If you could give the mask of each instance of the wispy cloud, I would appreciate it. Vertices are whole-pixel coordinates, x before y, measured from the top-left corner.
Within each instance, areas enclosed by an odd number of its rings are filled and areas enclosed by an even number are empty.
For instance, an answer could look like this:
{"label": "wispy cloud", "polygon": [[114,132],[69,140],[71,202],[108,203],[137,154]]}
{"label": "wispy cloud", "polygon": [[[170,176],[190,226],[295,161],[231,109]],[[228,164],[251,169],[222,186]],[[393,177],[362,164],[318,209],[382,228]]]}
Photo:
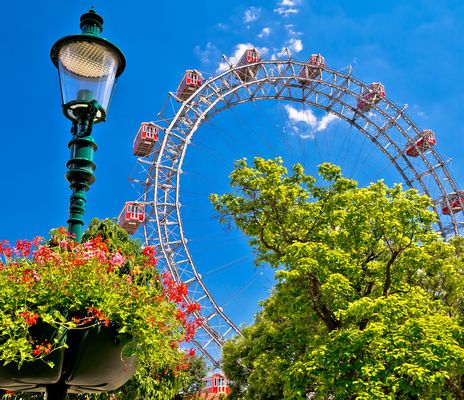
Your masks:
{"label": "wispy cloud", "polygon": [[294,0],[282,0],[280,3],[281,6],[287,6],[292,7],[296,6],[299,2],[300,1]]}
{"label": "wispy cloud", "polygon": [[252,6],[245,11],[243,18],[244,23],[248,23],[247,24],[254,22],[258,19],[261,12],[261,8],[255,7]]}
{"label": "wispy cloud", "polygon": [[287,129],[304,139],[315,138],[315,133],[325,131],[332,122],[339,119],[335,114],[327,113],[319,119],[310,109],[297,109],[290,105],[285,105],[284,108],[287,114],[288,120]]}
{"label": "wispy cloud", "polygon": [[211,42],[208,42],[204,48],[203,48],[199,45],[195,46],[194,51],[196,55],[200,60],[202,64],[208,64],[214,60],[218,58],[219,51],[215,45]]}
{"label": "wispy cloud", "polygon": [[284,27],[290,36],[301,36],[302,34],[302,32],[298,32],[294,30],[294,25],[292,24],[285,24]]}
{"label": "wispy cloud", "polygon": [[216,24],[216,28],[221,31],[227,31],[228,27],[225,23],[221,22],[220,22]]}
{"label": "wispy cloud", "polygon": [[285,17],[287,17],[290,15],[299,13],[299,10],[295,8],[291,8],[279,7],[274,9],[274,12]]}
{"label": "wispy cloud", "polygon": [[272,30],[268,27],[264,27],[266,28],[263,28],[260,34],[258,34],[258,37],[261,38],[269,36],[269,35],[271,31]]}
{"label": "wispy cloud", "polygon": [[285,17],[299,13],[299,10],[297,6],[303,1],[301,0],[282,0],[278,2],[277,6],[274,10],[274,12]]}
{"label": "wispy cloud", "polygon": [[421,108],[419,105],[415,104],[413,104],[412,107],[412,112],[418,116],[419,118],[424,119],[428,119],[429,117]]}

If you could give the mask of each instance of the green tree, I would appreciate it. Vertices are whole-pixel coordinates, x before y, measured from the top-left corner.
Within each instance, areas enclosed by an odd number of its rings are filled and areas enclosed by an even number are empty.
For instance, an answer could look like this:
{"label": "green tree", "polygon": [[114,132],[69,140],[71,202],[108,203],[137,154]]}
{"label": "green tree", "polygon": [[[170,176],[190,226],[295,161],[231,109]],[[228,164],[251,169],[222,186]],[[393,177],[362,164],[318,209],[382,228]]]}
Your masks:
{"label": "green tree", "polygon": [[338,167],[325,163],[319,167],[319,179],[305,174],[301,165],[295,165],[290,175],[280,159],[270,160],[256,158],[250,168],[245,160],[238,161],[230,177],[235,192],[219,196],[214,194],[210,196],[222,222],[233,223],[249,237],[259,263],[267,262],[276,269],[277,284],[270,298],[264,301],[254,324],[243,331],[244,336],[230,341],[224,348],[224,370],[234,382],[231,399],[306,399],[308,395],[318,399],[464,399],[463,303],[463,239],[457,238],[446,244],[432,228],[435,218],[429,198],[420,195],[414,190],[403,190],[400,184],[390,187],[379,181],[360,189],[355,181],[343,177]]}
{"label": "green tree", "polygon": [[183,383],[182,387],[181,392],[178,397],[180,399],[189,399],[200,393],[201,389],[202,389],[204,384],[204,380],[208,374],[208,370],[206,362],[204,358],[200,356],[196,355],[189,358],[188,362],[189,364],[188,368],[185,372],[186,377]]}

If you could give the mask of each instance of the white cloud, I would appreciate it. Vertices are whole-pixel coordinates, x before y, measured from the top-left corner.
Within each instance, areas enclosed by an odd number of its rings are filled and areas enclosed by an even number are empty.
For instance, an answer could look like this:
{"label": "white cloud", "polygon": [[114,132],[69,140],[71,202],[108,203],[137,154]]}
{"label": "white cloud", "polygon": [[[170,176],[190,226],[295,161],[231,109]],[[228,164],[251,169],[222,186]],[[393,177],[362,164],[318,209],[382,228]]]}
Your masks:
{"label": "white cloud", "polygon": [[415,104],[413,104],[412,107],[413,112],[419,117],[424,119],[428,119],[429,118],[427,114],[423,111],[419,105]]}
{"label": "white cloud", "polygon": [[275,9],[274,8],[274,12],[279,13],[277,14],[282,15],[285,17],[286,17],[292,14],[296,14],[300,11],[299,10],[295,8],[291,8],[279,7]]}
{"label": "white cloud", "polygon": [[325,131],[332,122],[339,119],[335,114],[327,113],[320,119],[313,113],[311,109],[303,109],[299,110],[290,105],[285,105],[284,108],[287,114],[289,121],[287,129],[291,129],[292,133],[299,135],[302,139],[314,138],[316,132],[320,132]]}
{"label": "white cloud", "polygon": [[261,33],[257,36],[261,38],[269,36],[269,35],[271,31],[272,30],[268,27],[264,27],[266,28],[263,28],[261,32]]}
{"label": "white cloud", "polygon": [[213,59],[217,59],[218,54],[219,52],[215,45],[211,42],[208,42],[205,47],[206,48],[203,48],[199,45],[195,46],[194,51],[197,57],[200,59],[201,63],[206,64],[210,63]]}
{"label": "white cloud", "polygon": [[228,28],[226,24],[221,22],[220,22],[216,25],[217,29],[218,29],[222,31],[226,31]]}
{"label": "white cloud", "polygon": [[326,130],[328,126],[331,122],[336,120],[340,118],[336,116],[337,115],[331,113],[327,113],[319,120],[317,125],[316,130],[318,132]]}
{"label": "white cloud", "polygon": [[280,4],[282,6],[287,6],[292,7],[296,5],[297,1],[293,0],[282,0]]}
{"label": "white cloud", "polygon": [[285,17],[287,17],[292,14],[296,14],[299,13],[299,9],[296,7],[303,1],[301,0],[281,0],[278,4],[277,8],[274,9],[274,12]]}
{"label": "white cloud", "polygon": [[250,7],[250,8],[246,10],[244,15],[243,18],[244,23],[251,23],[257,20],[261,11],[261,8],[254,7]]}
{"label": "white cloud", "polygon": [[[235,50],[233,55],[228,57],[229,60],[232,65],[236,65],[245,51],[245,50],[254,48],[258,49],[261,53],[263,55],[265,55],[269,53],[269,49],[265,47],[260,47],[262,48],[257,47],[250,43],[242,43],[235,46]],[[217,72],[222,72],[230,68],[226,62],[221,62],[218,67],[216,71]]]}
{"label": "white cloud", "polygon": [[302,32],[298,32],[294,30],[293,31],[294,25],[292,24],[285,24],[284,27],[290,36],[294,37],[297,36],[301,36],[302,34]]}
{"label": "white cloud", "polygon": [[291,38],[288,43],[288,48],[296,53],[297,53],[303,50],[303,45],[301,40],[299,39]]}
{"label": "white cloud", "polygon": [[298,110],[290,105],[285,105],[284,108],[287,113],[289,120],[294,123],[303,123],[308,125],[314,128],[317,126],[317,119],[313,112],[309,109]]}

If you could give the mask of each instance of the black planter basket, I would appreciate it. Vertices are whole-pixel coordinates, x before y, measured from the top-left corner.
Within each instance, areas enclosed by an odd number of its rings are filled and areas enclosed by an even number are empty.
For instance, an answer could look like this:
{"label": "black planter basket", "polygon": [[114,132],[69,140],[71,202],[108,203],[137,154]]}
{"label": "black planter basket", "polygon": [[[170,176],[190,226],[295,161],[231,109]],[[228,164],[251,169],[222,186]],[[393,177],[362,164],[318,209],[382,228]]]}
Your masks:
{"label": "black planter basket", "polygon": [[18,392],[48,392],[54,387],[64,393],[94,393],[105,392],[117,389],[132,377],[136,369],[136,360],[134,356],[126,358],[123,354],[123,348],[130,342],[130,338],[120,339],[115,328],[101,326],[69,331],[65,335],[61,335],[53,328],[46,324],[38,324],[35,328],[35,337],[46,338],[51,342],[55,337],[67,344],[68,348],[55,351],[46,357],[45,361],[52,361],[54,366],[50,367],[41,360],[24,363],[19,370],[17,365],[11,363],[5,366],[0,366],[0,389]]}

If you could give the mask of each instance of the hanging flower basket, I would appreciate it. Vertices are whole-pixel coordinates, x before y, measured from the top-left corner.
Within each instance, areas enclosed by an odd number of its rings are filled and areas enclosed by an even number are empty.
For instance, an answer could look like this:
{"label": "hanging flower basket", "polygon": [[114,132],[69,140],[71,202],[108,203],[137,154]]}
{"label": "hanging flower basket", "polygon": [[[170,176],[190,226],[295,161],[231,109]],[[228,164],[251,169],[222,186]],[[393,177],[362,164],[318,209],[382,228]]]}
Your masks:
{"label": "hanging flower basket", "polygon": [[60,379],[62,374],[64,356],[65,350],[63,346],[66,340],[66,335],[49,325],[44,323],[39,323],[30,329],[31,336],[40,343],[46,343],[44,342],[54,343],[56,338],[58,340],[57,344],[59,348],[52,353],[45,356],[43,359],[25,362],[19,368],[18,363],[12,362],[6,365],[0,367],[0,388],[11,391],[27,391],[34,390],[40,387],[57,383]]}
{"label": "hanging flower basket", "polygon": [[192,337],[200,322],[190,317],[199,308],[185,303],[186,287],[175,283],[168,275],[161,275],[156,269],[156,261],[153,249],[147,246],[143,249],[112,221],[94,220],[90,225],[81,245],[71,240],[64,229],[54,230],[49,241],[38,238],[31,241],[18,241],[14,247],[3,241],[0,245],[0,389],[11,391],[43,391],[51,385],[66,385],[66,391],[79,393],[104,392],[117,389],[131,377],[140,363],[155,363],[170,369],[184,361],[184,355],[176,349],[178,343]]}
{"label": "hanging flower basket", "polygon": [[[18,392],[25,391],[45,391],[46,387],[63,382],[70,392],[104,392],[117,389],[130,379],[136,370],[136,360],[135,356],[124,357],[124,347],[130,343],[129,338],[118,338],[117,330],[109,327],[94,327],[61,335],[53,328],[46,324],[40,324],[37,330],[42,339],[50,338],[50,343],[58,336],[61,346],[67,343],[67,348],[60,348],[42,359],[23,363],[20,368],[14,362],[0,368],[0,387],[5,390]],[[50,365],[44,365],[44,361]]]}
{"label": "hanging flower basket", "polygon": [[119,337],[115,328],[98,327],[83,331],[78,345],[74,363],[65,381],[71,392],[104,392],[114,390],[120,387],[130,379],[136,370],[136,358],[134,355],[127,357],[123,354],[126,346],[130,346],[132,342],[127,336],[123,338]]}

